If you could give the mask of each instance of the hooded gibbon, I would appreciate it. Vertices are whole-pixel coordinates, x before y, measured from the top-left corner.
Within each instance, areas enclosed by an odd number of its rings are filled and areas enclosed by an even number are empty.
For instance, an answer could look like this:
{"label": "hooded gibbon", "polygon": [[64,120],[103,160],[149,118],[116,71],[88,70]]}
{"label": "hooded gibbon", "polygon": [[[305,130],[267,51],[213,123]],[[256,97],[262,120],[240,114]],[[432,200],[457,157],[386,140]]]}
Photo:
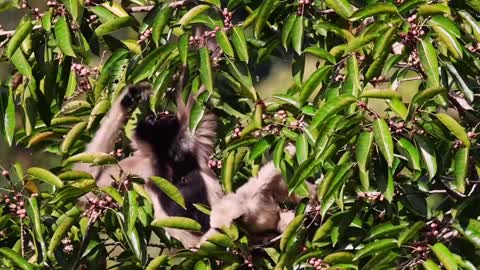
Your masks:
{"label": "hooded gibbon", "polygon": [[[114,180],[122,175],[136,176],[145,180],[145,188],[151,198],[154,208],[155,219],[177,216],[187,217],[195,220],[201,224],[204,235],[183,230],[173,229],[165,229],[171,236],[181,241],[184,247],[196,247],[205,240],[224,226],[229,226],[237,219],[247,224],[247,229],[254,234],[274,230],[282,232],[294,216],[293,211],[282,211],[278,204],[285,201],[300,201],[298,197],[289,196],[287,185],[279,170],[270,162],[261,168],[257,176],[252,178],[235,192],[225,196],[217,178],[208,166],[208,159],[213,154],[216,124],[216,119],[213,114],[205,114],[194,135],[188,127],[190,111],[194,101],[191,96],[185,105],[178,90],[176,96],[177,114],[158,113],[160,114],[149,113],[143,118],[138,120],[131,143],[134,153],[130,156],[120,161],[117,166],[102,167],[85,164],[76,164],[74,169],[88,172],[94,176],[98,186],[111,186]],[[85,152],[111,152],[117,137],[139,103],[147,102],[151,93],[150,85],[144,83],[126,87],[103,120],[92,140],[87,146]],[[153,176],[160,176],[168,180],[178,188],[185,199],[186,209],[184,209],[166,195],[148,179]],[[206,205],[212,208],[210,217],[201,212],[192,205],[197,203]]]}
{"label": "hooded gibbon", "polygon": [[[113,184],[113,179],[123,175],[137,176],[145,180],[145,188],[151,198],[154,208],[155,219],[171,216],[179,216],[191,218],[200,223],[204,232],[209,229],[209,217],[195,208],[193,204],[199,203],[210,206],[216,203],[223,195],[222,189],[218,181],[208,165],[208,158],[213,152],[216,125],[215,118],[212,114],[207,114],[199,125],[195,134],[190,134],[188,126],[189,108],[191,104],[184,104],[177,92],[177,114],[162,113],[158,114],[150,113],[142,119],[138,120],[131,143],[134,153],[130,156],[120,161],[117,166],[102,167],[85,164],[76,164],[74,169],[89,172],[95,177],[98,186],[109,186]],[[151,92],[150,85],[144,83],[126,87],[114,103],[95,134],[92,140],[87,146],[85,152],[111,152],[117,137],[133,111],[139,103],[147,101]],[[160,176],[172,182],[180,191],[184,197],[186,205],[184,209],[162,192],[148,179],[153,176]],[[165,229],[169,234],[182,242],[185,247],[195,247],[201,238],[201,234],[175,229]]]}

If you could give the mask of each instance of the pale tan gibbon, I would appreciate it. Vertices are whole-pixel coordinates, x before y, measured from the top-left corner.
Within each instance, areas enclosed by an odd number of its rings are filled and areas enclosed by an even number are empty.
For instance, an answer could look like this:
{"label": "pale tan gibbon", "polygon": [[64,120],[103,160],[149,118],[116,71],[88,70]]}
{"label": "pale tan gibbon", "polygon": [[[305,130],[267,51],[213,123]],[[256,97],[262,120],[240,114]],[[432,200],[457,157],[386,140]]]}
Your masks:
{"label": "pale tan gibbon", "polygon": [[[195,247],[223,226],[228,226],[236,220],[244,221],[252,233],[275,230],[281,233],[293,217],[293,213],[280,210],[279,203],[289,199],[287,186],[279,170],[270,162],[261,168],[257,176],[252,178],[234,193],[225,196],[219,181],[208,166],[208,159],[213,154],[216,131],[216,117],[210,113],[205,114],[195,133],[189,131],[189,117],[194,98],[190,97],[185,105],[178,90],[176,96],[177,114],[154,113],[150,112],[143,118],[138,120],[131,143],[134,153],[119,162],[118,166],[91,166],[87,164],[76,164],[74,169],[86,171],[93,175],[100,187],[112,185],[113,181],[123,174],[137,176],[145,180],[145,188],[153,203],[155,219],[173,216],[181,216],[193,219],[202,224],[202,233],[209,232],[205,235],[178,229],[165,229],[171,236],[179,240],[186,248]],[[151,90],[149,84],[139,84],[126,87],[113,104],[91,141],[84,152],[111,152],[118,136],[137,105],[142,102],[148,102]],[[178,188],[184,197],[186,205],[186,210],[172,200],[148,179],[153,176],[160,176],[168,180]],[[199,203],[211,207],[211,217],[201,212],[192,205]],[[293,198],[296,202],[299,198]]]}

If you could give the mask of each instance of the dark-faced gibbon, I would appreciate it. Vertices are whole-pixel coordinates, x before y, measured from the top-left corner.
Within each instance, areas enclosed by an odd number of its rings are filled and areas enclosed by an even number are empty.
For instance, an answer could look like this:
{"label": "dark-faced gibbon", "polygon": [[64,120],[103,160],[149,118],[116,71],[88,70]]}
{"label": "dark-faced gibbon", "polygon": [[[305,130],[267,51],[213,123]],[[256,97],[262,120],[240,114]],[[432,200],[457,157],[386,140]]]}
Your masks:
{"label": "dark-faced gibbon", "polygon": [[[201,223],[203,231],[207,231],[209,227],[209,217],[195,208],[193,204],[199,203],[210,206],[218,202],[223,195],[221,186],[208,165],[208,159],[213,152],[216,125],[215,118],[212,114],[207,114],[202,120],[195,134],[189,133],[188,122],[190,104],[185,105],[177,92],[177,114],[162,113],[158,114],[151,113],[142,119],[138,120],[131,143],[134,153],[130,156],[120,161],[117,166],[102,167],[85,164],[76,164],[74,169],[89,172],[95,177],[98,186],[110,186],[114,180],[122,174],[137,176],[146,180],[145,188],[153,202],[155,219],[171,216],[181,216],[193,219]],[[103,120],[92,140],[87,146],[85,152],[111,152],[120,132],[139,102],[146,102],[150,94],[150,87],[147,83],[127,87],[114,103],[110,110]],[[160,176],[172,182],[180,191],[184,197],[186,204],[185,210],[167,196],[148,179],[153,176]],[[197,245],[202,235],[187,231],[174,229],[166,229],[169,234],[182,242],[185,247],[193,247]]]}
{"label": "dark-faced gibbon", "polygon": [[[153,202],[155,218],[165,218],[169,216],[181,216],[193,219],[200,223],[205,236],[200,234],[178,229],[165,229],[171,236],[181,241],[185,247],[196,247],[223,226],[229,226],[236,220],[241,220],[246,224],[249,231],[255,234],[273,230],[282,232],[294,216],[293,211],[283,211],[278,204],[287,201],[297,201],[301,198],[288,195],[287,183],[271,161],[261,168],[257,176],[252,178],[235,192],[225,196],[218,180],[208,166],[208,159],[213,154],[216,124],[216,120],[213,114],[206,114],[194,134],[190,133],[188,126],[193,97],[184,105],[181,95],[177,90],[177,114],[150,113],[138,121],[131,144],[134,151],[132,155],[120,161],[117,166],[102,167],[85,164],[76,164],[74,169],[88,172],[94,176],[98,186],[109,186],[122,175],[138,176],[146,181],[145,188]],[[139,103],[148,101],[151,89],[149,84],[140,84],[127,87],[116,100],[84,152],[111,152],[115,141],[132,112]],[[184,209],[166,195],[148,179],[153,176],[160,176],[168,180],[178,188],[185,199],[186,209]],[[197,202],[212,207],[210,217],[193,207]]]}

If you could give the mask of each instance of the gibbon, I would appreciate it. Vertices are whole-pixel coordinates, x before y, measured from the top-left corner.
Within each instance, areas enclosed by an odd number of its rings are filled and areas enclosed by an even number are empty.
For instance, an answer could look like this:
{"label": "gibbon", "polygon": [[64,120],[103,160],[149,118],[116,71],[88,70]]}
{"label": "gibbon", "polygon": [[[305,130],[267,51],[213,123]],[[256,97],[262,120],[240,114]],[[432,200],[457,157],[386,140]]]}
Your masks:
{"label": "gibbon", "polygon": [[[279,203],[290,202],[299,203],[302,197],[295,195],[289,195],[287,184],[280,171],[275,166],[272,160],[260,168],[257,176],[252,178],[233,193],[225,195],[218,203],[213,205],[210,217],[210,229],[205,236],[204,240],[216,233],[221,229],[230,227],[234,221],[238,220],[244,224],[248,231],[254,234],[260,234],[270,231],[275,231],[278,233],[282,233],[295,216],[294,210],[281,210]],[[312,184],[308,184],[309,199],[314,199],[316,187]]]}
{"label": "gibbon", "polygon": [[[130,145],[135,150],[132,155],[120,161],[117,166],[102,167],[85,164],[77,164],[73,169],[87,171],[95,177],[98,186],[110,186],[116,177],[123,175],[137,176],[145,180],[145,188],[153,203],[155,219],[171,216],[181,216],[193,219],[200,223],[204,232],[209,229],[209,217],[195,208],[193,204],[199,203],[209,206],[213,205],[221,199],[223,192],[218,180],[208,166],[208,159],[213,152],[216,122],[213,114],[207,114],[199,125],[195,134],[190,134],[188,126],[189,108],[193,99],[186,105],[182,102],[181,95],[177,92],[177,114],[157,114],[151,113],[143,119],[139,119]],[[148,101],[151,90],[149,84],[143,83],[126,87],[114,103],[102,122],[92,140],[87,146],[85,152],[103,152],[108,153],[112,151],[114,143],[125,123],[139,103]],[[148,179],[153,176],[160,176],[172,182],[180,191],[185,199],[186,209],[184,209],[167,196]],[[203,235],[183,230],[173,229],[165,229],[171,236],[181,241],[185,247],[193,247],[197,245]]]}
{"label": "gibbon", "polygon": [[[183,230],[167,228],[169,235],[179,240],[185,248],[197,247],[224,226],[229,226],[236,220],[240,220],[247,224],[247,229],[254,234],[272,230],[282,232],[294,216],[293,211],[282,211],[278,203],[290,200],[296,202],[302,199],[295,196],[289,197],[287,183],[271,161],[261,168],[257,176],[252,178],[234,193],[225,195],[217,178],[208,166],[208,159],[213,153],[216,134],[216,119],[214,115],[207,113],[202,120],[194,135],[189,132],[189,117],[194,98],[190,97],[185,105],[177,88],[176,98],[177,114],[160,113],[156,115],[152,112],[142,119],[138,120],[131,143],[131,147],[135,150],[131,156],[120,161],[117,166],[92,166],[80,163],[75,165],[74,169],[89,172],[96,180],[98,186],[111,186],[114,180],[122,175],[136,176],[145,179],[145,188],[152,201],[156,219],[172,216],[181,216],[193,219],[201,224],[204,235]],[[139,103],[148,101],[151,90],[150,84],[143,83],[126,87],[113,104],[91,141],[87,146],[85,152],[111,152],[117,137],[133,111]],[[160,176],[172,182],[180,191],[185,199],[186,210],[179,206],[148,179],[153,176]],[[206,215],[193,207],[197,202],[211,207],[211,216]]]}

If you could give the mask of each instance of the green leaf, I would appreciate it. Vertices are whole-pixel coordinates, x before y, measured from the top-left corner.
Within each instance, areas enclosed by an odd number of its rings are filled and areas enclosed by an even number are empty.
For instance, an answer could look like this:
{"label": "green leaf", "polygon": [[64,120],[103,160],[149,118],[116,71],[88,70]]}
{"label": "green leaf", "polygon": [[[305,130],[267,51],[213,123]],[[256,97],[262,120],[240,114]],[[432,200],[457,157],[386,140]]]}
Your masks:
{"label": "green leaf", "polygon": [[188,10],[177,23],[178,27],[177,27],[173,29],[173,33],[177,36],[181,36],[184,32],[183,27],[190,23],[192,20],[207,10],[211,8],[210,5],[204,5],[200,4],[193,7]]}
{"label": "green leaf", "polygon": [[288,42],[291,38],[291,35],[292,29],[297,17],[297,14],[295,13],[291,13],[285,21],[285,23],[282,29],[282,44],[285,49],[287,49],[288,43]]}
{"label": "green leaf", "polygon": [[170,198],[179,205],[186,210],[186,206],[184,198],[182,194],[178,188],[173,184],[169,181],[163,178],[158,176],[153,176],[155,177],[150,177],[150,180],[163,192]]}
{"label": "green leaf", "polygon": [[389,54],[390,51],[393,43],[395,41],[397,28],[395,27],[390,27],[387,31],[380,36],[377,40],[374,47],[372,56],[374,60],[375,59],[382,57]]}
{"label": "green leaf", "polygon": [[18,26],[10,40],[6,49],[6,53],[8,58],[11,58],[16,51],[20,46],[25,39],[31,32],[33,28],[33,25],[31,21],[27,20]]}
{"label": "green leaf", "polygon": [[80,209],[75,207],[59,217],[57,221],[62,221],[58,225],[53,234],[49,242],[47,253],[49,258],[54,259],[54,253],[57,247],[67,234],[75,223],[80,215]]}
{"label": "green leaf", "polygon": [[304,53],[307,53],[315,56],[328,61],[329,62],[333,64],[336,64],[336,60],[335,57],[326,50],[322,48],[318,47],[309,47],[304,50]]}
{"label": "green leaf", "polygon": [[435,262],[430,259],[428,259],[422,263],[422,265],[425,269],[426,270],[441,270],[441,267],[435,263]]}
{"label": "green leaf", "polygon": [[42,168],[34,167],[32,167],[27,170],[27,174],[28,174],[42,181],[52,185],[58,188],[64,187],[63,186],[63,182],[55,175],[49,171]]}
{"label": "green leaf", "polygon": [[254,145],[249,155],[249,160],[254,160],[261,156],[261,155],[271,147],[271,141],[268,137],[264,137]]}
{"label": "green leaf", "polygon": [[446,45],[448,50],[451,52],[454,57],[458,59],[462,59],[463,57],[463,53],[462,48],[463,48],[459,42],[454,35],[441,26],[436,25],[432,25],[432,29],[437,33],[439,39]]}
{"label": "green leaf", "polygon": [[280,242],[280,250],[284,251],[287,247],[289,245],[291,245],[294,240],[297,236],[297,232],[302,224],[305,218],[303,215],[298,215],[292,220],[286,228],[282,235]]}
{"label": "green leaf", "polygon": [[248,63],[249,59],[248,48],[244,32],[242,27],[236,26],[232,28],[231,37],[231,38],[233,46],[235,49],[237,55],[240,60]]}
{"label": "green leaf", "polygon": [[[9,146],[12,146],[14,142],[15,131],[16,125],[16,115],[15,110],[14,93],[12,87],[10,87],[9,90],[7,103],[3,117],[3,123],[5,131],[5,135],[7,142]],[[3,108],[0,107],[0,113]],[[0,100],[0,106],[1,104],[1,98]]]}
{"label": "green leaf", "polygon": [[110,100],[106,99],[101,99],[94,107],[91,112],[89,117],[87,127],[86,125],[87,130],[90,130],[95,124],[99,122],[100,118],[107,113],[110,108]]}
{"label": "green leaf", "polygon": [[412,102],[413,104],[422,105],[427,101],[433,98],[437,95],[441,94],[446,93],[446,88],[442,87],[432,87],[434,88],[429,88],[425,90],[421,91],[418,92],[413,98]]}
{"label": "green leaf", "polygon": [[461,34],[460,30],[454,22],[447,17],[443,15],[435,15],[430,19],[429,24],[433,26],[434,25],[436,25],[444,29],[457,38],[461,38]]}
{"label": "green leaf", "polygon": [[162,46],[152,51],[143,59],[141,63],[136,66],[134,70],[130,73],[129,78],[133,83],[137,83],[151,76],[155,72],[155,68],[157,67],[159,63],[163,63],[172,53],[176,49],[176,45],[170,44],[168,45]]}
{"label": "green leaf", "polygon": [[183,65],[187,65],[188,52],[189,44],[189,34],[187,33],[185,33],[181,35],[178,40],[178,49],[181,61]]}
{"label": "green leaf", "polygon": [[235,162],[235,151],[231,151],[226,158],[226,159],[222,168],[222,179],[225,192],[228,193],[232,192],[233,181]]}
{"label": "green leaf", "polygon": [[284,156],[284,151],[286,143],[287,138],[284,136],[282,136],[275,146],[273,153],[273,160],[276,168],[280,168],[280,164]]}
{"label": "green leaf", "polygon": [[301,91],[299,96],[298,101],[301,105],[305,104],[312,95],[319,87],[322,82],[327,78],[330,73],[333,67],[329,66],[323,66],[312,73],[312,74],[307,80],[304,84]]}
{"label": "green leaf", "polygon": [[[40,215],[40,209],[38,203],[37,197],[28,197],[28,203],[26,207],[27,213],[29,218],[31,222],[31,226],[34,234],[35,241],[40,244],[41,255],[44,262],[47,255],[47,251],[43,236],[42,225]],[[27,173],[31,174],[30,170],[36,168],[30,168]],[[46,173],[51,174],[50,172],[45,170],[46,171],[41,173]],[[35,169],[40,169],[39,167]],[[64,184],[61,181],[59,182]]]}
{"label": "green leaf", "polygon": [[273,11],[275,6],[278,1],[279,0],[266,0],[261,3],[261,4],[259,8],[258,15],[257,13],[254,29],[254,33],[256,38],[260,38],[261,34],[263,33],[263,29],[270,15]]}
{"label": "green leaf", "polygon": [[64,139],[61,145],[61,149],[62,153],[67,154],[71,148],[77,140],[83,133],[86,128],[87,124],[87,122],[81,122],[77,124],[66,134]]}
{"label": "green leaf", "polygon": [[369,158],[371,151],[374,137],[372,132],[365,131],[361,133],[358,137],[355,149],[356,149],[355,153],[356,159],[360,173],[360,179],[362,186],[365,190],[369,190],[369,182],[367,168],[370,158]]}
{"label": "green leaf", "polygon": [[401,97],[395,90],[387,89],[371,89],[367,90],[364,90],[360,96],[362,98],[369,98],[388,99],[400,99]]}
{"label": "green leaf", "polygon": [[244,90],[246,90],[245,95],[249,97],[251,100],[256,101],[257,99],[257,93],[253,85],[253,81],[248,67],[245,63],[239,62],[236,63],[228,59],[227,60],[228,65],[227,67],[231,75],[237,80],[242,85]]}
{"label": "green leaf", "polygon": [[456,190],[461,193],[465,193],[466,178],[468,173],[469,148],[467,147],[463,147],[456,151],[454,162],[455,181],[455,185],[454,185]]}
{"label": "green leaf", "polygon": [[353,52],[362,47],[372,42],[378,38],[379,36],[379,34],[373,33],[375,34],[370,34],[359,36],[353,39],[348,42],[345,49],[345,53],[349,53]]}
{"label": "green leaf", "polygon": [[0,255],[10,260],[19,268],[23,270],[34,270],[37,269],[19,254],[11,249],[6,247],[1,247],[0,250]]}
{"label": "green leaf", "polygon": [[109,34],[122,28],[132,25],[133,21],[133,18],[129,16],[125,16],[121,17],[118,17],[103,23],[95,29],[95,34],[97,37],[101,37],[105,35]]}
{"label": "green leaf", "polygon": [[420,16],[426,17],[434,15],[440,15],[445,14],[449,15],[451,13],[449,8],[446,4],[442,3],[437,3],[439,4],[429,4],[423,5],[418,8],[418,12]]}
{"label": "green leaf", "polygon": [[64,17],[59,17],[54,27],[55,33],[55,39],[57,42],[58,47],[59,47],[64,54],[72,57],[76,57],[76,56],[73,49],[70,28],[66,18]]}
{"label": "green leaf", "polygon": [[302,53],[302,48],[304,31],[303,26],[303,16],[297,16],[291,30],[291,38],[292,46],[295,52],[299,55]]}
{"label": "green leaf", "polygon": [[394,157],[394,153],[393,140],[388,126],[384,119],[378,118],[373,124],[373,131],[376,143],[385,158],[387,162],[389,167],[392,167]]}
{"label": "green leaf", "polygon": [[453,65],[449,63],[445,63],[445,65],[460,89],[463,93],[465,97],[469,102],[473,102],[474,98],[474,93],[470,88],[462,77],[457,70]]}
{"label": "green leaf", "polygon": [[406,120],[408,116],[408,110],[407,108],[400,98],[395,98],[388,101],[387,102],[388,105],[391,110],[398,116],[403,120]]}
{"label": "green leaf", "polygon": [[63,3],[72,17],[72,18],[78,22],[80,22],[81,17],[82,18],[84,6],[83,8],[83,0],[82,1],[76,0],[62,0]]}
{"label": "green leaf", "polygon": [[368,238],[369,239],[379,238],[379,237],[392,235],[396,234],[400,231],[407,227],[410,224],[407,222],[401,222],[398,224],[394,224],[390,222],[386,222],[388,223],[383,223],[376,226],[370,230]]}
{"label": "green leaf", "polygon": [[208,91],[213,92],[213,76],[210,59],[209,53],[207,47],[203,47],[199,49],[200,61],[200,78],[202,82],[205,86]]}
{"label": "green leaf", "polygon": [[234,50],[230,42],[226,32],[225,30],[221,30],[216,32],[216,40],[218,44],[223,51],[224,53],[233,58],[234,56]]}
{"label": "green leaf", "polygon": [[66,163],[77,162],[90,163],[96,165],[100,165],[113,164],[117,163],[117,160],[109,154],[101,152],[86,152],[84,153],[76,154],[76,155],[69,157],[66,161]]}
{"label": "green leaf", "polygon": [[396,6],[390,3],[374,3],[376,4],[371,4],[366,6],[365,8],[358,10],[351,15],[350,18],[351,21],[354,21],[368,17],[377,15],[382,14],[394,14],[398,13]]}
{"label": "green leaf", "polygon": [[325,0],[326,3],[328,7],[332,9],[339,15],[345,19],[347,19],[352,16],[352,15],[356,9],[353,5],[352,5],[346,0]]}
{"label": "green leaf", "polygon": [[133,190],[128,190],[126,193],[126,200],[123,205],[123,214],[124,214],[127,231],[127,234],[130,235],[133,231],[135,228],[135,224],[137,220],[138,216],[139,206],[137,201],[138,197],[138,193]]}
{"label": "green leaf", "polygon": [[406,228],[400,233],[398,240],[398,245],[399,247],[404,244],[407,243],[416,236],[419,236],[419,231],[425,226],[425,222],[421,221],[419,221],[414,224],[413,225]]}
{"label": "green leaf", "polygon": [[425,137],[420,136],[416,135],[414,138],[418,148],[420,149],[421,157],[422,155],[422,160],[424,164],[426,167],[429,177],[430,181],[436,175],[437,169],[437,161],[435,151],[433,147],[433,144]]}
{"label": "green leaf", "polygon": [[417,48],[419,55],[420,61],[424,71],[427,76],[427,83],[428,87],[436,87],[440,86],[438,63],[437,55],[436,51],[431,42],[428,38],[425,38],[420,40],[417,44]]}
{"label": "green leaf", "polygon": [[151,226],[158,227],[162,227],[178,229],[184,230],[195,231],[201,231],[201,225],[196,221],[188,218],[182,217],[167,217],[169,218],[158,219],[154,220],[151,225]]}
{"label": "green leaf", "polygon": [[471,144],[464,127],[461,125],[453,118],[449,115],[445,113],[437,113],[436,116],[450,131],[456,137],[467,147],[470,147]]}
{"label": "green leaf", "polygon": [[311,124],[311,129],[317,128],[321,124],[329,117],[334,114],[342,110],[347,106],[356,101],[356,98],[348,94],[344,94],[329,100],[320,107],[316,113]]}
{"label": "green leaf", "polygon": [[155,258],[146,266],[145,270],[157,270],[161,269],[161,266],[163,266],[168,262],[169,258],[169,256],[167,255],[160,255]]}
{"label": "green leaf", "polygon": [[431,247],[431,249],[437,258],[447,270],[457,270],[458,268],[456,261],[453,255],[445,245],[441,243],[437,243]]}
{"label": "green leaf", "polygon": [[407,158],[409,166],[415,170],[420,171],[421,171],[420,156],[419,152],[411,142],[405,138],[400,138],[397,142],[397,148],[402,155]]}
{"label": "green leaf", "polygon": [[15,51],[15,52],[10,59],[12,63],[17,69],[21,74],[27,76],[28,78],[32,78],[33,77],[32,73],[32,69],[23,52],[21,49]]}
{"label": "green leaf", "polygon": [[167,4],[167,6],[162,9],[155,17],[153,22],[152,31],[152,39],[156,46],[158,47],[160,43],[161,36],[171,17],[174,10],[171,6]]}
{"label": "green leaf", "polygon": [[300,164],[304,162],[307,159],[308,155],[308,142],[305,133],[300,133],[302,134],[298,134],[296,141],[296,155],[298,164]]}
{"label": "green leaf", "polygon": [[355,261],[359,259],[376,253],[382,251],[387,251],[397,246],[397,240],[395,239],[383,239],[368,244],[363,247],[362,249],[357,252],[353,260]]}
{"label": "green leaf", "polygon": [[471,14],[464,10],[457,10],[458,13],[463,19],[471,28],[474,36],[478,43],[479,41],[480,43],[480,25]]}
{"label": "green leaf", "polygon": [[236,248],[236,246],[234,242],[226,235],[221,233],[218,233],[208,238],[208,241],[220,246],[227,248]]}

